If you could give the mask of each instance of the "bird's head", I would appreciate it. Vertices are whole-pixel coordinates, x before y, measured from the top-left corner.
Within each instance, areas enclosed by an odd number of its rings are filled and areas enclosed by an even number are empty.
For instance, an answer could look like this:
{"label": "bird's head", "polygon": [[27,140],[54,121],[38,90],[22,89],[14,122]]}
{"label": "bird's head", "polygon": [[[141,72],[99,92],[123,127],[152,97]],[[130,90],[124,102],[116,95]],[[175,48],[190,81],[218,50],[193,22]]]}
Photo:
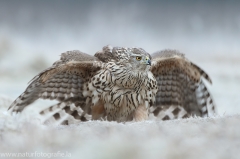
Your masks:
{"label": "bird's head", "polygon": [[131,69],[133,70],[131,71],[148,71],[151,65],[151,58],[150,54],[145,51],[144,49],[140,48],[113,48],[113,52],[118,58],[121,63],[122,64]]}
{"label": "bird's head", "polygon": [[132,48],[129,53],[129,64],[130,62],[132,69],[133,67],[133,71],[135,70],[144,71],[148,71],[151,65],[151,58],[150,54],[145,51],[144,49],[140,48]]}

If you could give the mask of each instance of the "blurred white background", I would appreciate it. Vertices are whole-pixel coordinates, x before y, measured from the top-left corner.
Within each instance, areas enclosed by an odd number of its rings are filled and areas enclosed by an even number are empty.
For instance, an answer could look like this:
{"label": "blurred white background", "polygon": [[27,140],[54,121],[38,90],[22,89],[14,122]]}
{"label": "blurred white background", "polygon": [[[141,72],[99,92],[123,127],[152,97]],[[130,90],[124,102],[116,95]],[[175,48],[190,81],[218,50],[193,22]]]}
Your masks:
{"label": "blurred white background", "polygon": [[77,49],[90,54],[93,54],[104,46],[110,44],[114,46],[141,47],[150,53],[167,48],[172,49],[176,49],[186,54],[187,57],[202,68],[212,77],[213,85],[208,87],[212,93],[217,105],[218,114],[240,114],[240,101],[239,97],[240,91],[240,23],[240,1],[234,0],[223,1],[203,0],[198,2],[187,0],[176,1],[171,0],[167,1],[153,0],[146,1],[142,0],[120,1],[100,0],[84,0],[80,1],[74,0],[62,1],[64,0],[39,1],[23,0],[19,1],[13,0],[0,0],[0,95],[4,95],[14,99],[22,93],[31,79],[42,70],[50,66],[54,61],[58,60],[61,53],[70,50]]}

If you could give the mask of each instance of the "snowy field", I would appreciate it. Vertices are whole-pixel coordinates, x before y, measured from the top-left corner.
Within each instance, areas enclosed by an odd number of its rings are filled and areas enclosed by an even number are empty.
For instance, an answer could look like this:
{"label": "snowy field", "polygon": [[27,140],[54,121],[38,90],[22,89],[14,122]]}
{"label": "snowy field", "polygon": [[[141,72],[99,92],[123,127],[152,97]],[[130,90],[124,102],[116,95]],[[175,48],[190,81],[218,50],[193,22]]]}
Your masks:
{"label": "snowy field", "polygon": [[[77,158],[120,159],[124,158],[139,159],[147,158],[152,159],[164,158],[169,159],[202,159],[230,159],[239,158],[240,136],[240,129],[239,127],[240,115],[220,116],[209,118],[193,118],[181,120],[165,121],[149,121],[134,123],[122,123],[95,121],[81,123],[77,125],[65,126],[52,126],[42,125],[36,120],[25,120],[10,116],[2,110],[0,117],[0,128],[1,132],[0,157],[4,158],[12,152],[19,155],[26,155],[27,151],[29,156],[24,158],[56,158],[61,158],[61,155],[67,155],[62,158]],[[9,104],[8,99],[4,104]]]}
{"label": "snowy field", "polygon": [[[0,158],[16,158],[8,155],[18,155],[23,158],[77,158],[120,159],[124,158],[141,159],[147,158],[152,159],[224,159],[239,158],[240,154],[240,90],[240,4],[235,1],[231,1],[218,3],[205,1],[196,4],[193,2],[189,3],[185,0],[168,2],[154,1],[131,1],[131,3],[102,1],[103,3],[96,1],[57,1],[23,1],[0,1]],[[25,89],[29,81],[42,70],[50,66],[55,61],[59,59],[59,55],[64,51],[77,49],[87,53],[93,54],[107,44],[115,46],[140,47],[151,53],[165,48],[176,49],[185,53],[186,57],[195,63],[208,73],[213,81],[213,85],[206,84],[212,94],[217,107],[217,115],[209,118],[196,118],[168,121],[149,121],[134,123],[123,123],[92,121],[69,126],[42,125],[34,115],[34,110],[17,116],[8,115],[7,108]],[[42,105],[36,103],[36,107]]]}

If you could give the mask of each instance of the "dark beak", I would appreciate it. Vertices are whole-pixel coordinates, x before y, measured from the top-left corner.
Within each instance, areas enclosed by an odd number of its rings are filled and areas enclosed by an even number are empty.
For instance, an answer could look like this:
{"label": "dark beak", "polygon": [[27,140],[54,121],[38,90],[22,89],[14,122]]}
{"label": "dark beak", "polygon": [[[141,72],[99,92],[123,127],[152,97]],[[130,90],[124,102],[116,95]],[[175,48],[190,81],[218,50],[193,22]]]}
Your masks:
{"label": "dark beak", "polygon": [[148,58],[147,65],[150,65],[151,67],[151,60],[149,59]]}

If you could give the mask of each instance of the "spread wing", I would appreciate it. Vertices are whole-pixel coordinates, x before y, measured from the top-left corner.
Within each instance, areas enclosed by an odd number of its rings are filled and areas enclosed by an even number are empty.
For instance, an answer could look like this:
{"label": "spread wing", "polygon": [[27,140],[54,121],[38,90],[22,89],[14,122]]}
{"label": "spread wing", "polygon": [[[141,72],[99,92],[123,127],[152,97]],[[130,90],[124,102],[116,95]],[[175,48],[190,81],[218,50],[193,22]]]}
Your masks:
{"label": "spread wing", "polygon": [[[44,99],[57,100],[60,102],[45,110],[42,110],[41,114],[47,113],[49,117],[52,116],[56,119],[61,119],[63,114],[62,110],[74,117],[74,118],[82,120],[87,120],[86,114],[90,111],[88,106],[86,106],[86,99],[83,95],[83,86],[85,81],[88,81],[95,72],[100,69],[99,64],[99,60],[95,57],[76,50],[72,51],[69,51],[61,54],[61,60],[57,61],[49,68],[41,72],[36,76],[32,80],[29,85],[23,93],[10,105],[9,110],[12,112],[21,112],[24,108],[40,98]],[[66,117],[64,118],[69,118],[65,113]],[[65,120],[60,121],[65,123]]]}
{"label": "spread wing", "polygon": [[205,78],[209,83],[213,83],[212,82],[208,75],[200,68],[195,64],[186,59],[184,55],[174,50],[165,50],[153,54],[152,57],[153,64],[151,70],[155,77],[158,83],[158,91],[156,95],[156,100],[154,105],[150,109],[150,113],[159,118],[164,120],[180,118],[183,118],[191,116],[202,116],[200,117],[208,116],[215,112],[215,107],[211,96],[209,92],[202,79]]}

